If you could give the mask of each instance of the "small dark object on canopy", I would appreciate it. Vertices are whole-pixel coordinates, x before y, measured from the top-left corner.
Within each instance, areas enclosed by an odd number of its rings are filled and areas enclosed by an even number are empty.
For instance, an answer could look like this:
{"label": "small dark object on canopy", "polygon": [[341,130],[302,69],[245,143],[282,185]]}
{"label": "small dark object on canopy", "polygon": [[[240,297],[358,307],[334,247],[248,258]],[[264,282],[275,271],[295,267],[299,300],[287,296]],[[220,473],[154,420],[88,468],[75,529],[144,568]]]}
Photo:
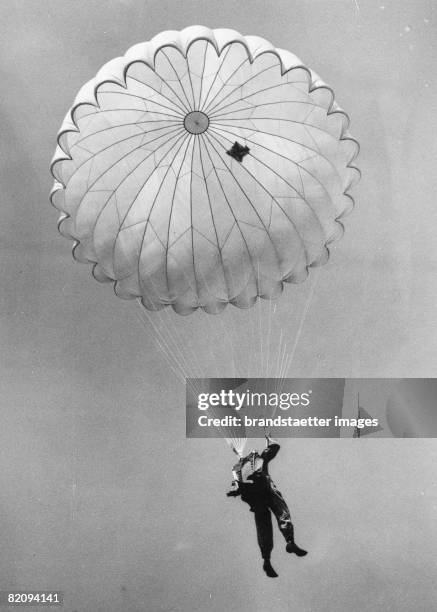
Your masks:
{"label": "small dark object on canopy", "polygon": [[237,141],[235,141],[231,148],[227,151],[225,152],[239,162],[242,162],[244,156],[248,154],[250,150],[248,146],[243,146]]}

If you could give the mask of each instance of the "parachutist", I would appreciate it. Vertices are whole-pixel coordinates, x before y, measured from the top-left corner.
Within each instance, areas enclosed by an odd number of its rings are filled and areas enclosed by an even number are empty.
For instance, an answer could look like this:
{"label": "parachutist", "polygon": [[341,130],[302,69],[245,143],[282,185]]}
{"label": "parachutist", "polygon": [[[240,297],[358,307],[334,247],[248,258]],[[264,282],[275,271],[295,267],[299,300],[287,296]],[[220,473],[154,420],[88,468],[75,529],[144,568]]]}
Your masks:
{"label": "parachutist", "polygon": [[252,451],[245,457],[240,458],[239,462],[233,467],[233,480],[231,489],[226,496],[233,497],[240,496],[243,501],[249,504],[250,510],[254,513],[258,542],[264,562],[263,568],[268,577],[276,577],[277,575],[270,562],[270,557],[273,547],[272,511],[275,516],[280,530],[286,541],[286,551],[295,554],[299,557],[305,556],[308,552],[296,545],[294,538],[294,527],[292,523],[289,509],[282,495],[273,482],[268,472],[268,464],[278,453],[280,446],[277,442],[266,435],[266,448],[260,453]]}
{"label": "parachutist", "polygon": [[250,150],[248,146],[243,146],[239,143],[236,140],[230,149],[225,152],[232,157],[237,161],[241,163],[244,157],[244,156],[248,154]]}

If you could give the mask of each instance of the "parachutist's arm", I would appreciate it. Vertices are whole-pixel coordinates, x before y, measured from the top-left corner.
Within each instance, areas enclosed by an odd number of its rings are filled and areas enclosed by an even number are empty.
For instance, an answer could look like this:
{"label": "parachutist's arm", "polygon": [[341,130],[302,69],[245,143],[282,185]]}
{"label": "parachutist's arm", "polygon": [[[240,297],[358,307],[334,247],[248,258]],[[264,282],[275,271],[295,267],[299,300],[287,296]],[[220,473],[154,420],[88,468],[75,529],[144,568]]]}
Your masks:
{"label": "parachutist's arm", "polygon": [[233,475],[233,479],[231,487],[231,489],[225,494],[229,497],[235,497],[241,494],[240,488],[239,485],[239,479],[238,474],[234,469],[232,473]]}
{"label": "parachutist's arm", "polygon": [[266,461],[268,462],[272,460],[277,454],[280,448],[280,446],[278,442],[270,437],[271,436],[266,436],[266,447],[262,453],[262,458]]}
{"label": "parachutist's arm", "polygon": [[236,497],[242,494],[239,488],[239,484],[235,481],[233,481],[233,482],[230,489],[226,494],[228,497]]}

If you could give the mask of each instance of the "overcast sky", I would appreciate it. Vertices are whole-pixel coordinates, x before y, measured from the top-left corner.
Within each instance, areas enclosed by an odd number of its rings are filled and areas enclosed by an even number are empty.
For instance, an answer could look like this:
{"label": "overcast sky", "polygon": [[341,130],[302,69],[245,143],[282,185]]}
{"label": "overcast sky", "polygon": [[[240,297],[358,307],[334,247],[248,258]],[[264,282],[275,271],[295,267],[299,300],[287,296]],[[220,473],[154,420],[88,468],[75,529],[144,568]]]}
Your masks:
{"label": "overcast sky", "polygon": [[[436,12],[432,1],[362,0],[189,1],[5,0],[0,4],[1,127],[0,256],[1,286],[1,429],[0,588],[64,590],[66,612],[200,611],[303,612],[366,610],[429,611],[435,604],[437,493],[435,483],[436,442],[432,440],[285,440],[271,472],[290,504],[299,543],[311,552],[304,560],[288,557],[278,533],[273,557],[280,579],[268,581],[261,571],[252,516],[241,502],[224,497],[233,458],[222,440],[185,440],[184,391],[156,344],[151,322],[139,322],[136,305],[117,299],[110,288],[94,282],[87,267],[72,262],[69,243],[56,232],[56,211],[47,203],[52,181],[48,171],[58,128],[78,89],[108,60],[165,29],[179,29],[192,24],[231,28],[265,37],[277,46],[291,50],[333,87],[341,105],[352,117],[352,132],[362,145],[358,164],[364,176],[353,192],[357,204],[328,265],[299,287],[288,287],[276,311],[267,350],[273,357],[279,330],[284,329],[294,353],[290,376],[427,377],[437,372],[437,253],[436,228],[437,154]],[[222,320],[241,350],[232,360],[218,325],[203,315],[175,321],[177,337],[197,356],[201,375],[247,375],[243,361],[249,354],[251,374],[263,375],[261,350],[253,339],[253,321],[229,307]]]}

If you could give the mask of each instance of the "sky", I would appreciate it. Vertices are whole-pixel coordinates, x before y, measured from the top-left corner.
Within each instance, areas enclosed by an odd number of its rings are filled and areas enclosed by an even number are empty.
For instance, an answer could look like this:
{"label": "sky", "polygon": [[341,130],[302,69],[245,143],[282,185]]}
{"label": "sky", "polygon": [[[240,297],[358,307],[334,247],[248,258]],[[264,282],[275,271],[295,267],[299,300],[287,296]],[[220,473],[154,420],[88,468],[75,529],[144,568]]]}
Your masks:
{"label": "sky", "polygon": [[[277,611],[430,610],[436,601],[435,570],[437,492],[435,482],[436,441],[432,440],[286,440],[270,471],[291,506],[298,542],[311,552],[304,560],[287,556],[277,531],[273,563],[281,577],[269,581],[261,571],[252,516],[239,501],[225,498],[233,457],[222,440],[189,440],[185,439],[184,388],[156,344],[156,326],[173,325],[171,335],[193,355],[190,373],[204,376],[265,376],[267,355],[274,357],[280,330],[287,336],[292,357],[287,374],[298,377],[433,377],[437,366],[437,321],[434,304],[437,290],[436,191],[436,12],[432,0],[221,1],[3,0],[0,7],[0,67],[2,76],[0,160],[1,404],[0,453],[1,457],[0,562],[1,589],[58,589],[65,592],[65,612]],[[339,102],[352,118],[351,131],[362,146],[358,164],[364,176],[353,192],[357,206],[346,222],[346,234],[333,250],[330,262],[302,285],[286,288],[262,344],[254,329],[256,317],[229,307],[218,324],[199,312],[191,318],[150,320],[135,304],[117,299],[110,288],[96,283],[87,267],[73,262],[68,242],[56,232],[56,211],[47,203],[52,181],[48,169],[60,124],[77,91],[105,62],[165,29],[178,29],[194,24],[230,28],[264,37],[278,47],[291,50],[333,87]]]}

